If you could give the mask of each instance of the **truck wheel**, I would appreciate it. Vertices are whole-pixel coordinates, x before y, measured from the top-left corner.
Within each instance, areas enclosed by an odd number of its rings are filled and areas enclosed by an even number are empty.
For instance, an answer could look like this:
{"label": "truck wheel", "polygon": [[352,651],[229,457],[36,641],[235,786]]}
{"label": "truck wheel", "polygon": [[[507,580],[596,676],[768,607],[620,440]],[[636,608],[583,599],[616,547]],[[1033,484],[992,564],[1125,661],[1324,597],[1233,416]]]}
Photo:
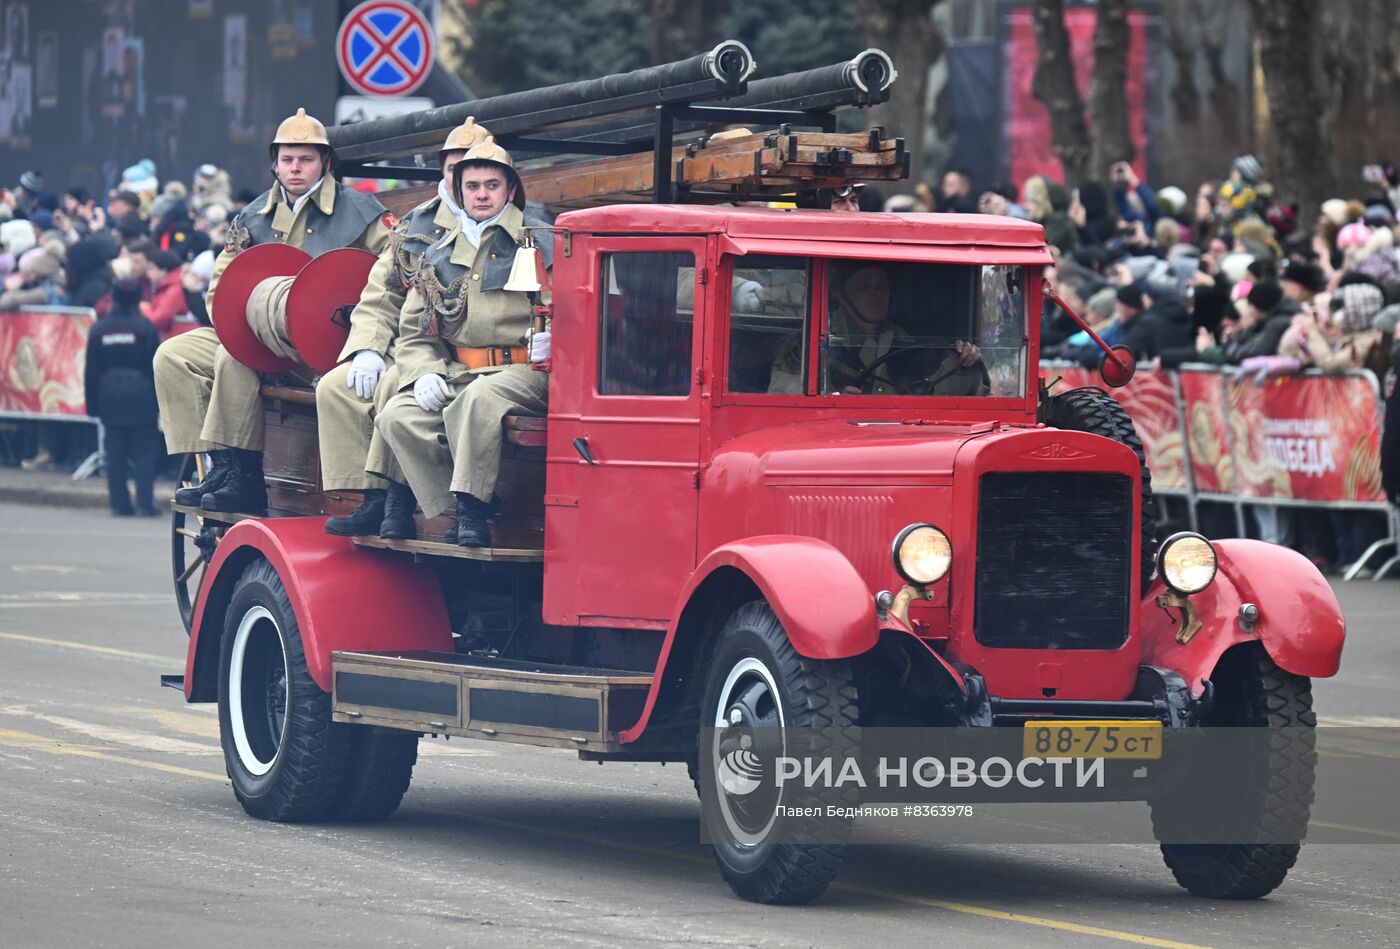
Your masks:
{"label": "truck wheel", "polygon": [[339,820],[367,822],[384,820],[397,809],[410,784],[417,756],[419,735],[415,733],[365,726],[353,726],[347,765],[332,811]]}
{"label": "truck wheel", "polygon": [[821,661],[804,658],[795,651],[775,614],[765,602],[755,601],[738,608],[729,618],[721,632],[711,660],[702,706],[702,730],[698,758],[716,800],[701,809],[722,875],[740,898],[761,903],[790,904],[806,903],[820,895],[836,876],[843,858],[842,844],[790,841],[804,839],[803,827],[777,815],[776,804],[783,797],[726,788],[720,763],[742,748],[781,754],[784,728],[844,729],[857,724],[857,694],[849,664],[843,661]]}
{"label": "truck wheel", "polygon": [[1136,454],[1141,468],[1141,538],[1140,555],[1142,592],[1146,592],[1155,569],[1156,543],[1156,509],[1151,488],[1151,480],[1144,449],[1131,418],[1118,402],[1102,390],[1095,388],[1077,388],[1045,399],[1040,405],[1039,420],[1051,427],[1100,435],[1124,444]]}
{"label": "truck wheel", "polygon": [[[1242,755],[1238,774],[1223,774],[1217,769],[1188,778],[1184,787],[1168,799],[1152,802],[1154,829],[1160,838],[1167,827],[1189,826],[1192,820],[1209,820],[1211,815],[1198,813],[1205,795],[1192,792],[1193,782],[1216,788],[1235,786],[1241,796],[1230,810],[1248,814],[1243,831],[1249,836],[1298,841],[1286,843],[1161,843],[1163,857],[1178,883],[1194,895],[1218,899],[1257,899],[1278,888],[1297,858],[1307,827],[1314,790],[1316,716],[1313,711],[1309,679],[1281,670],[1257,642],[1233,649],[1222,661],[1212,679],[1217,698],[1204,727],[1266,728],[1279,730],[1270,738],[1266,753]],[[1230,831],[1241,825],[1232,818]]]}
{"label": "truck wheel", "polygon": [[[178,511],[172,513],[171,541],[172,565],[176,602],[188,636],[191,632],[194,607],[219,535],[226,526]],[[189,454],[182,466],[178,487],[189,487],[201,480],[197,454]]]}
{"label": "truck wheel", "polygon": [[221,641],[218,693],[221,743],[236,797],[250,815],[261,819],[286,822],[313,820],[330,815],[340,786],[350,746],[349,727],[332,722],[331,695],[321,690],[309,674],[297,621],[284,586],[271,564],[261,558],[246,569],[234,588]]}

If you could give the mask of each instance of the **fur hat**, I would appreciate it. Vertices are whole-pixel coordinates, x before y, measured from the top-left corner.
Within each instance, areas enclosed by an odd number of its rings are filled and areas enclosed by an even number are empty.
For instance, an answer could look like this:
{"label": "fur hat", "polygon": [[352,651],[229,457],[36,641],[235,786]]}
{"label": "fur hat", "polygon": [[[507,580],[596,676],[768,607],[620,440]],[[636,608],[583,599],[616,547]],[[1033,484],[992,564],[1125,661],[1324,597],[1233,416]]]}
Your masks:
{"label": "fur hat", "polygon": [[1272,313],[1282,300],[1284,295],[1281,287],[1277,282],[1270,280],[1256,283],[1249,291],[1246,298],[1247,302],[1257,309],[1265,313]]}
{"label": "fur hat", "polygon": [[0,246],[17,259],[22,254],[36,246],[37,241],[33,226],[29,221],[21,219],[6,222],[0,225]]}
{"label": "fur hat", "polygon": [[1292,261],[1285,268],[1279,279],[1297,284],[1310,293],[1318,293],[1325,289],[1326,283],[1326,278],[1321,268],[1315,264]]}
{"label": "fur hat", "polygon": [[1145,306],[1142,289],[1136,284],[1129,284],[1117,289],[1116,294],[1116,301],[1136,310],[1142,310]]}
{"label": "fur hat", "polygon": [[1366,331],[1371,328],[1372,322],[1385,305],[1384,296],[1379,287],[1369,283],[1354,283],[1339,288],[1332,296],[1331,307],[1335,314],[1335,319],[1342,332],[1348,334]]}
{"label": "fur hat", "polygon": [[35,247],[24,253],[19,259],[19,268],[20,272],[30,277],[42,279],[54,277],[60,271],[62,256],[61,246],[56,250],[52,243],[41,247]]}

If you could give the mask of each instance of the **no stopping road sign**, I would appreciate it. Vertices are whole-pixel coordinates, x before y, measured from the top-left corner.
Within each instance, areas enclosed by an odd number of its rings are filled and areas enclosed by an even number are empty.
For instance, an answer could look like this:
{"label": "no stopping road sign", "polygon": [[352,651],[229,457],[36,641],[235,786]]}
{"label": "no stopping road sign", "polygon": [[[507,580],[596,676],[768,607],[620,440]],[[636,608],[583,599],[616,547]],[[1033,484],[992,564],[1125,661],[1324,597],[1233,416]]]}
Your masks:
{"label": "no stopping road sign", "polygon": [[337,60],[343,76],[356,91],[369,96],[394,96],[412,93],[426,78],[433,62],[433,37],[431,27],[421,10],[404,0],[368,0],[353,9],[341,24],[336,41]]}

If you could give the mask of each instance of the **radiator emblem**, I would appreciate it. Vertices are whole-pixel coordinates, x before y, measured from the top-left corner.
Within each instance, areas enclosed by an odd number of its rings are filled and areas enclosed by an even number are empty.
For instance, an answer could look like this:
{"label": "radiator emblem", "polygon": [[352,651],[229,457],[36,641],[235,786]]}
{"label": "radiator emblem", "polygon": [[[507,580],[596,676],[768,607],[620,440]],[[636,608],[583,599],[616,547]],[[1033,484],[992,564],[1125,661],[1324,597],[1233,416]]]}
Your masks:
{"label": "radiator emblem", "polygon": [[1076,449],[1062,443],[1052,442],[1028,452],[1024,453],[1019,457],[1043,460],[1069,460],[1095,457],[1092,453]]}

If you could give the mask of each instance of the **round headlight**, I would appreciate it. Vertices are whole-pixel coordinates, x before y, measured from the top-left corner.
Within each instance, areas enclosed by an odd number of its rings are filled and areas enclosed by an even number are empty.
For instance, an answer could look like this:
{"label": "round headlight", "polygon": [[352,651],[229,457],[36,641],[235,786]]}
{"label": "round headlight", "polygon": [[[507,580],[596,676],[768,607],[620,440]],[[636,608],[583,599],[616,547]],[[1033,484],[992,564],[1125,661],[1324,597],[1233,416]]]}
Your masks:
{"label": "round headlight", "polygon": [[946,575],[951,565],[952,551],[949,539],[941,530],[926,523],[916,523],[905,527],[897,536],[892,547],[892,559],[896,570],[907,582],[918,585],[926,585],[936,582]]}
{"label": "round headlight", "polygon": [[1180,532],[1169,537],[1161,546],[1157,560],[1158,573],[1172,590],[1182,594],[1195,594],[1206,588],[1214,579],[1217,569],[1216,551],[1206,538],[1194,532]]}

